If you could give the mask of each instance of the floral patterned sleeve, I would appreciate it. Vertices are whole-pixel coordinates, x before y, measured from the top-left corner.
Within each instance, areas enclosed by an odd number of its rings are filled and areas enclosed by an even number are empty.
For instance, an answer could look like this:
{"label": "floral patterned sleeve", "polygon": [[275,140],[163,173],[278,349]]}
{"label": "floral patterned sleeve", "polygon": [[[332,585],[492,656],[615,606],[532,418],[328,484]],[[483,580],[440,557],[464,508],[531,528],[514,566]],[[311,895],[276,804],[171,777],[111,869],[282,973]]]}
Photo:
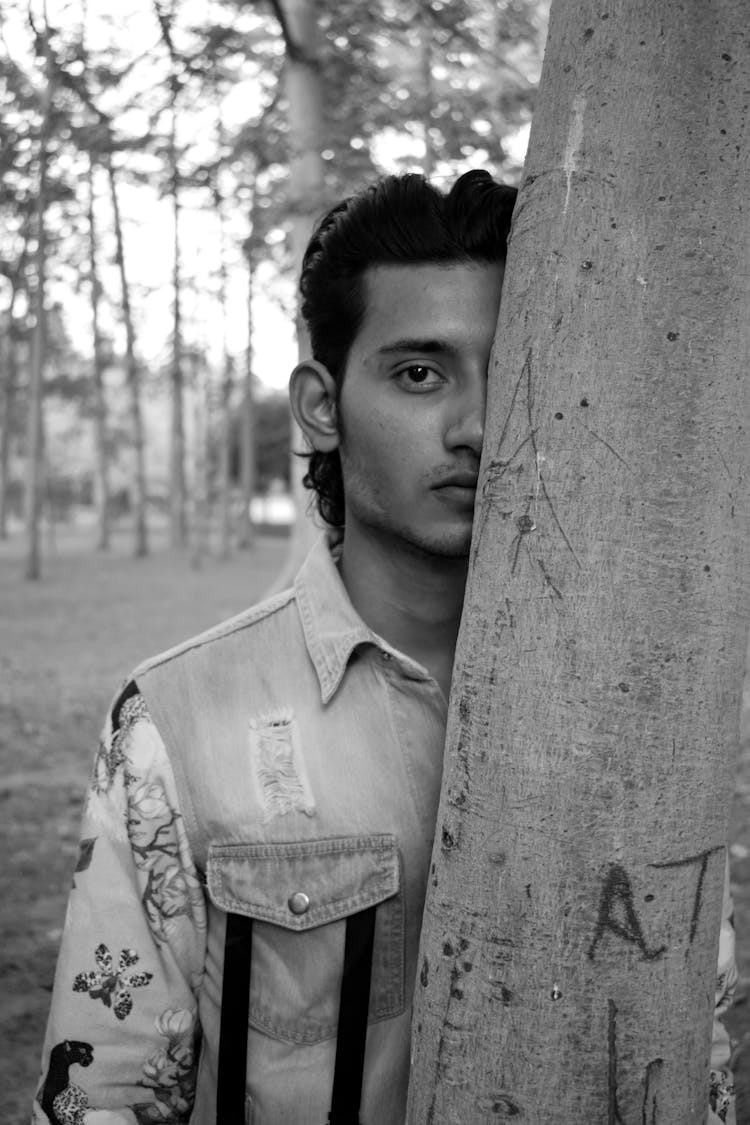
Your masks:
{"label": "floral patterned sleeve", "polygon": [[733,909],[729,883],[729,869],[727,863],[720,935],[718,969],[715,1002],[715,1013],[711,1057],[711,1086],[709,1115],[706,1125],[735,1125],[736,1118],[734,1088],[730,1066],[731,1047],[729,1034],[720,1018],[731,1005],[738,977],[735,954],[735,935],[732,918]]}
{"label": "floral patterned sleeve", "polygon": [[199,1031],[195,996],[204,962],[206,921],[202,887],[192,860],[166,750],[135,684],[131,682],[115,702],[100,743],[84,812],[79,858],[67,909],[42,1060],[42,1073],[34,1108],[34,1124],[133,1125],[187,1122],[192,1106]]}

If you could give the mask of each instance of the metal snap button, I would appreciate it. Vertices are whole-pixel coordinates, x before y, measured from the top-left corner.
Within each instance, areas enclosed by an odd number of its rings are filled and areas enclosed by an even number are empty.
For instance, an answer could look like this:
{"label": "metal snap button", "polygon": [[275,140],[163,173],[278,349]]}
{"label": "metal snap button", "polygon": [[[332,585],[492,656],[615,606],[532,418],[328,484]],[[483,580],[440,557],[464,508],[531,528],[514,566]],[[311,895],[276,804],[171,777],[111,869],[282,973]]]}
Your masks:
{"label": "metal snap button", "polygon": [[298,891],[291,895],[288,901],[289,910],[296,915],[302,915],[308,911],[310,904],[310,899],[304,892]]}

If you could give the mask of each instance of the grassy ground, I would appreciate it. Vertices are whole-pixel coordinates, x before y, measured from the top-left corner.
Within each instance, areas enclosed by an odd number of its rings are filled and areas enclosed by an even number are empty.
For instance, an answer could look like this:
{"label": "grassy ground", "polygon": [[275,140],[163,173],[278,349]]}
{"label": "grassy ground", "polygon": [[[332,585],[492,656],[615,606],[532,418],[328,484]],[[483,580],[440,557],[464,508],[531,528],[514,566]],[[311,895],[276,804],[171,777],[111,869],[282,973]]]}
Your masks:
{"label": "grassy ground", "polygon": [[253,550],[235,554],[228,562],[208,559],[196,570],[184,556],[167,551],[157,535],[157,552],[146,560],[132,561],[125,534],[118,536],[108,556],[96,555],[84,533],[68,534],[57,531],[54,555],[45,562],[43,582],[34,585],[23,581],[18,542],[0,546],[0,847],[6,859],[0,867],[0,995],[0,1032],[4,1046],[0,1056],[0,1123],[18,1125],[28,1121],[32,1096],[38,1077],[39,1055],[68,886],[75,861],[82,796],[104,714],[123,677],[140,660],[254,603],[274,581],[286,553],[286,539],[263,537]]}
{"label": "grassy ground", "polygon": [[[0,546],[0,846],[6,861],[0,866],[0,990],[0,1032],[4,1046],[0,1056],[0,1124],[21,1125],[28,1120],[66,895],[77,850],[80,804],[101,720],[121,679],[137,661],[253,603],[272,583],[284,558],[286,541],[262,536],[253,551],[236,554],[226,562],[208,558],[199,570],[159,542],[154,556],[134,563],[124,532],[106,557],[94,552],[86,532],[58,532],[41,584],[23,582],[18,540]],[[750,750],[746,740],[733,820],[733,876],[740,943],[741,999],[731,1018],[741,1099],[740,1125],[750,1125],[750,1005],[746,1000],[750,978]]]}

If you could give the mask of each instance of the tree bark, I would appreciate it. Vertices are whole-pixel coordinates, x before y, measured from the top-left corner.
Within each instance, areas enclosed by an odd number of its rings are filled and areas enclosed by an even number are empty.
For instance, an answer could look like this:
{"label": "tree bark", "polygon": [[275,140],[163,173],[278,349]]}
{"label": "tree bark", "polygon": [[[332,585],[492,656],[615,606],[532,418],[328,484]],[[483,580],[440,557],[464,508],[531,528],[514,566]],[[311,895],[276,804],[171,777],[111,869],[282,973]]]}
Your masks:
{"label": "tree bark", "polygon": [[[219,493],[219,554],[222,559],[229,558],[231,551],[231,502],[232,498],[231,475],[232,404],[234,388],[234,363],[229,351],[227,334],[228,318],[228,281],[226,261],[226,241],[224,201],[218,182],[214,186],[214,205],[220,226],[219,296],[222,330],[222,368],[220,398],[221,403],[218,477]],[[219,133],[219,143],[223,141],[221,127]]]}
{"label": "tree bark", "polygon": [[422,124],[424,147],[424,155],[422,163],[422,172],[428,179],[432,177],[435,165],[435,156],[434,145],[431,132],[432,120],[431,116],[434,104],[434,88],[432,70],[432,48],[433,26],[427,15],[423,14],[422,19],[418,21],[420,72],[423,99]]}
{"label": "tree bark", "polygon": [[25,512],[26,536],[25,578],[37,581],[41,576],[40,516],[43,469],[43,388],[46,347],[46,314],[45,310],[47,241],[46,236],[47,186],[48,178],[48,150],[52,101],[53,70],[45,11],[45,25],[42,34],[42,43],[45,59],[45,78],[42,96],[42,112],[39,140],[39,159],[38,190],[35,208],[36,238],[35,264],[36,286],[34,299],[35,319],[33,330],[28,392],[27,453]]}
{"label": "tree bark", "polygon": [[254,361],[253,328],[253,307],[255,268],[254,252],[250,242],[255,233],[253,222],[246,250],[246,258],[248,273],[247,302],[247,338],[240,418],[239,439],[242,504],[237,526],[237,546],[242,549],[254,546],[255,533],[251,512],[251,504],[255,487],[254,397],[253,375]]}
{"label": "tree bark", "polygon": [[[317,52],[317,24],[313,0],[277,0],[274,6],[284,31],[286,50],[284,77],[289,122],[291,245],[295,276],[299,277],[303,256],[315,222],[324,211],[324,164],[322,156],[324,129],[324,95]],[[305,448],[305,439],[293,418],[291,428],[290,477],[296,515],[285,563],[270,592],[283,588],[290,583],[318,534],[309,512],[310,496],[302,483],[306,463],[296,454]],[[309,337],[298,309],[296,320],[299,359],[310,355]]]}
{"label": "tree bark", "polygon": [[172,114],[169,149],[170,159],[170,190],[172,202],[174,231],[172,280],[173,286],[173,326],[172,357],[170,369],[171,399],[169,508],[170,514],[170,538],[172,546],[183,547],[187,540],[184,415],[184,384],[182,346],[181,266],[179,174],[177,164],[176,132],[177,122],[176,102],[178,89],[177,80],[173,77]]}
{"label": "tree bark", "polygon": [[16,301],[19,289],[17,281],[11,278],[12,291],[7,314],[7,330],[4,334],[5,341],[3,369],[0,390],[2,405],[0,412],[0,541],[8,538],[8,504],[11,443],[13,416],[18,380],[17,330],[15,316]]}
{"label": "tree bark", "polygon": [[97,549],[106,551],[110,545],[110,516],[107,429],[107,414],[104,384],[104,368],[103,345],[100,326],[99,313],[101,290],[98,267],[98,236],[95,213],[95,179],[93,162],[90,161],[88,172],[89,199],[88,204],[90,288],[93,346],[94,450],[95,455],[94,490],[97,521]]}
{"label": "tree bark", "polygon": [[205,356],[194,350],[189,355],[191,366],[191,380],[193,407],[193,476],[192,489],[193,513],[190,555],[191,566],[195,569],[201,568],[210,550],[209,457],[209,448],[211,404],[211,389]]}
{"label": "tree bark", "polygon": [[126,264],[124,238],[115,173],[110,156],[107,163],[116,245],[116,263],[120,277],[122,309],[126,341],[126,380],[129,392],[133,455],[132,499],[134,511],[134,553],[136,557],[145,557],[148,553],[147,503],[145,461],[145,437],[141,404],[140,376],[136,351],[136,341]]}
{"label": "tree bark", "polygon": [[519,1119],[534,1125],[608,1124],[703,1125],[707,1111],[709,1046],[724,865],[750,596],[749,303],[750,209],[746,207],[750,141],[743,46],[748,28],[744,0],[685,5],[678,0],[553,0],[541,88],[516,212],[493,361],[471,562],[450,706],[444,776],[424,921],[413,1029],[413,1064],[408,1121],[415,1125]]}

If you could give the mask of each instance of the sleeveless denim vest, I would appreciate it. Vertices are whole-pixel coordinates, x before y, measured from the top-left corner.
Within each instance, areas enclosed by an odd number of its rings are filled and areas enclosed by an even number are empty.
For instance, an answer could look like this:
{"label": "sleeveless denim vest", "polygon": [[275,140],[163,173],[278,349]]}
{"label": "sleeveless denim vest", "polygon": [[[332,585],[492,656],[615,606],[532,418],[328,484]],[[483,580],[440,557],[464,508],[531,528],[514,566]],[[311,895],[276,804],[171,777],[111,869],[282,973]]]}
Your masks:
{"label": "sleeveless denim vest", "polygon": [[344,619],[325,582],[316,582],[314,560],[291,590],[142,666],[134,676],[171,757],[194,860],[205,881],[209,919],[205,970],[199,998],[203,1040],[193,1121],[206,1125],[216,1119],[216,1097],[227,918],[251,919],[252,960],[247,1017],[245,1121],[258,1125],[325,1125],[330,1108],[348,919],[375,907],[361,1125],[403,1120],[408,1075],[409,1019],[421,918],[439,786],[445,704],[435,684],[416,664],[381,645],[344,601]]}

